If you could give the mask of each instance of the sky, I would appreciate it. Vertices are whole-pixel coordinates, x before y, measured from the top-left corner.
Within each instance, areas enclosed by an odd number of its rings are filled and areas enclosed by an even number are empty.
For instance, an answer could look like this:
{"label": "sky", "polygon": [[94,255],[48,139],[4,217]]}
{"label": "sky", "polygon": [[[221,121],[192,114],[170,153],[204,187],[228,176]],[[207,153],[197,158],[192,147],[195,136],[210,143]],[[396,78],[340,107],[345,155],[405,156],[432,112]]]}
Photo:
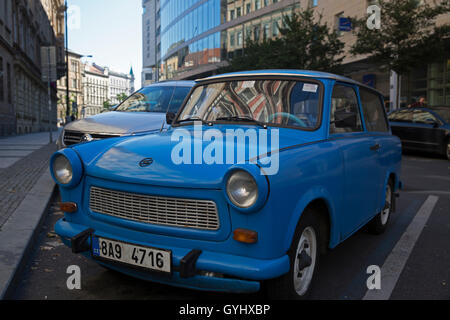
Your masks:
{"label": "sky", "polygon": [[142,58],[142,0],[68,0],[68,31],[69,49],[83,55],[92,55],[92,58],[86,57],[82,58],[83,61],[94,62],[99,65],[103,66],[107,66],[111,69],[118,72],[129,73],[131,66],[132,66],[136,78],[135,83],[136,88],[140,88],[141,84]]}

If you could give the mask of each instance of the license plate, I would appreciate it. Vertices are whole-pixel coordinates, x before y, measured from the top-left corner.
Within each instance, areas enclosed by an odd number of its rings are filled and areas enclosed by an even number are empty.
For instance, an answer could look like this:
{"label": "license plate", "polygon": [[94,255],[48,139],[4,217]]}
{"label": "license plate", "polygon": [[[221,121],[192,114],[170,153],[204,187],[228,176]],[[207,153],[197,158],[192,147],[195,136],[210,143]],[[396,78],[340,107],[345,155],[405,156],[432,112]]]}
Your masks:
{"label": "license plate", "polygon": [[92,241],[92,254],[94,258],[110,260],[133,266],[166,273],[171,273],[171,251],[160,249],[141,246],[114,240],[93,236]]}

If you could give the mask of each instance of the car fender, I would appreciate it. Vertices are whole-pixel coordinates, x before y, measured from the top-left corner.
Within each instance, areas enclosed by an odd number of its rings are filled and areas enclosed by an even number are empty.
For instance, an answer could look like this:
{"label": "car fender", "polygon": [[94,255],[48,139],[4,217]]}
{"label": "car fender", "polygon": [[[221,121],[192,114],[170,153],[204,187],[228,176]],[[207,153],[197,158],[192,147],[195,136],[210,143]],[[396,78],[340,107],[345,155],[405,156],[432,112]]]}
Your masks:
{"label": "car fender", "polygon": [[286,235],[283,246],[284,251],[288,251],[291,245],[297,225],[303,213],[309,204],[316,200],[322,200],[325,202],[328,209],[328,213],[330,222],[330,236],[329,240],[328,247],[332,248],[336,246],[339,242],[339,230],[337,221],[336,216],[336,210],[335,206],[331,200],[332,198],[327,190],[322,186],[317,186],[312,188],[306,193],[300,199],[295,207],[294,212],[292,212],[290,220],[287,226],[287,230]]}

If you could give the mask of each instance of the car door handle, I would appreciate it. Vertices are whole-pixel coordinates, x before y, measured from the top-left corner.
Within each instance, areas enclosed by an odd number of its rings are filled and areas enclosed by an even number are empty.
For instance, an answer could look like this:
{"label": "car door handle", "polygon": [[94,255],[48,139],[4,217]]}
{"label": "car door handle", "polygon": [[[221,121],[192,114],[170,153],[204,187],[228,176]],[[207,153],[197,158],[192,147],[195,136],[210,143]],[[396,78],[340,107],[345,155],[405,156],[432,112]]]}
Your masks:
{"label": "car door handle", "polygon": [[375,151],[376,151],[382,147],[378,144],[376,144],[372,146],[371,145],[370,150]]}

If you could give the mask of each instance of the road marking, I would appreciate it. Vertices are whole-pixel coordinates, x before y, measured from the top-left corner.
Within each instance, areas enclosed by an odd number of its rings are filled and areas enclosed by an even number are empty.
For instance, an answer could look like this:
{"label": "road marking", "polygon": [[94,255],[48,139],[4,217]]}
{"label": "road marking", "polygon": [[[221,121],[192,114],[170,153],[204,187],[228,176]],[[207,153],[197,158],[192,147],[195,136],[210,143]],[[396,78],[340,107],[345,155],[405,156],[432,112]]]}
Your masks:
{"label": "road marking", "polygon": [[405,265],[415,245],[439,198],[438,196],[430,195],[423,204],[410,224],[386,260],[381,269],[381,290],[368,290],[362,300],[388,300],[392,293]]}
{"label": "road marking", "polygon": [[402,191],[402,193],[415,194],[425,194],[446,195],[450,195],[450,191],[434,190],[430,191],[428,190],[424,190],[422,191]]}

